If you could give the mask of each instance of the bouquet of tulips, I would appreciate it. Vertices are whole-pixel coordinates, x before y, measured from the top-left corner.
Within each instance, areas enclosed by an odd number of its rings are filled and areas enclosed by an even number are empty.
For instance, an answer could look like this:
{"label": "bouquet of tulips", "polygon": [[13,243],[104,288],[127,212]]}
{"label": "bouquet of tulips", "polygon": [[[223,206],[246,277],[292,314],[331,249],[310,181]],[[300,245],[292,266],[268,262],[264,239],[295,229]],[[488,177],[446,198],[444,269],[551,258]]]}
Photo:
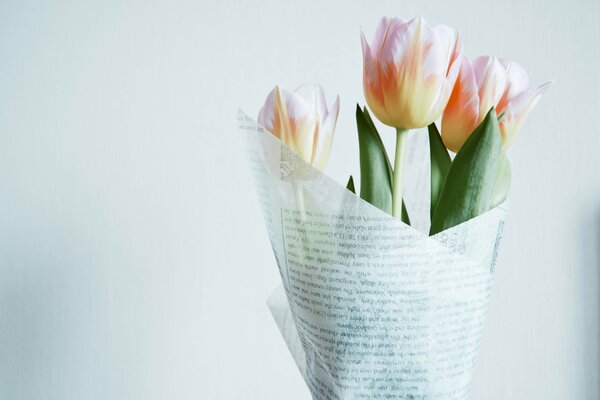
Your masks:
{"label": "bouquet of tulips", "polygon": [[[345,189],[322,173],[330,152],[339,111],[339,96],[330,108],[319,85],[304,85],[292,92],[276,87],[268,96],[258,116],[258,124],[240,112],[240,127],[247,135],[248,153],[273,250],[280,270],[283,285],[267,302],[314,399],[466,399],[483,328],[504,220],[511,170],[506,154],[526,116],[551,83],[530,88],[526,72],[519,64],[487,55],[470,60],[463,53],[458,32],[446,26],[431,27],[420,17],[406,22],[398,18],[382,18],[371,43],[362,35],[364,93],[368,108],[357,105],[356,112],[360,160],[360,189],[358,193],[351,175]],[[409,130],[428,127],[429,159],[429,193],[419,193],[415,202],[429,202],[429,232],[422,233],[411,226],[411,211],[402,197]],[[396,131],[396,149],[392,166],[372,116]]]}

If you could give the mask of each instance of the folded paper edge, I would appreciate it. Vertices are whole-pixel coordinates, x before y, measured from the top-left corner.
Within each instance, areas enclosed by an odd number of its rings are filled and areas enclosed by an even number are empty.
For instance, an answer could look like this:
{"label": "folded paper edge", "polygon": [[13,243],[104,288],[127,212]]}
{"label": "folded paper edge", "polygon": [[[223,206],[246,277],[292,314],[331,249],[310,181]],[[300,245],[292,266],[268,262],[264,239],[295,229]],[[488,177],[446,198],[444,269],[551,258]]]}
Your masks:
{"label": "folded paper edge", "polygon": [[[452,234],[454,230],[457,232],[472,224],[476,224],[480,220],[488,218],[492,214],[501,213],[503,219],[507,209],[508,199],[503,202],[499,205],[477,216],[431,236],[410,226],[388,214],[361,198],[355,194],[356,200],[379,213],[382,217],[387,218],[400,225],[405,229],[410,229],[416,235],[424,239],[434,240],[442,246],[448,248],[440,239],[442,236]],[[238,128],[241,128],[243,123],[251,122],[262,129],[262,133],[268,133],[269,131],[252,118],[247,115],[243,110],[238,109]],[[339,189],[347,190],[345,187],[323,172],[315,169],[299,157],[297,158],[307,167],[322,175],[335,187]],[[294,154],[294,151],[277,137],[271,135],[274,140]]]}
{"label": "folded paper edge", "polygon": [[298,334],[297,329],[288,302],[284,287],[281,283],[266,301],[266,303],[285,342],[303,378],[307,380],[306,369],[306,356]]}

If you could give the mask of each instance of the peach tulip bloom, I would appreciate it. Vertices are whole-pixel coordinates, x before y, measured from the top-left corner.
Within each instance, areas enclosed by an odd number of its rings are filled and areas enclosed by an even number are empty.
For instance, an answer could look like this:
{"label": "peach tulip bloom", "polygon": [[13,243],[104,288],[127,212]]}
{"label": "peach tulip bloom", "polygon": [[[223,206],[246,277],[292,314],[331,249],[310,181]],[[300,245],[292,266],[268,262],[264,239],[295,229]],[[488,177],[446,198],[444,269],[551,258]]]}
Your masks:
{"label": "peach tulip bloom", "polygon": [[470,135],[483,119],[491,107],[496,107],[496,112],[499,118],[499,125],[503,141],[503,150],[511,145],[519,129],[529,112],[535,105],[543,93],[549,87],[550,81],[535,88],[530,88],[527,73],[519,64],[490,56],[481,56],[471,61],[463,55],[459,76],[442,118],[441,131],[443,141],[447,148],[455,152],[459,150]]}
{"label": "peach tulip bloom", "polygon": [[365,35],[361,33],[364,66],[363,77],[364,94],[369,107],[378,119],[385,124],[400,129],[408,129],[424,127],[436,120],[442,113],[447,103],[459,71],[462,46],[457,32],[446,26],[430,27],[421,16],[406,22],[398,18],[389,18],[383,17],[380,22],[371,45],[367,42]]}
{"label": "peach tulip bloom", "polygon": [[269,131],[296,152],[303,159],[317,169],[322,170],[325,166],[329,157],[336,124],[339,112],[339,95],[330,110],[327,106],[323,89],[318,85],[306,84],[299,87],[293,92],[275,87],[268,95],[258,115],[258,122]]}

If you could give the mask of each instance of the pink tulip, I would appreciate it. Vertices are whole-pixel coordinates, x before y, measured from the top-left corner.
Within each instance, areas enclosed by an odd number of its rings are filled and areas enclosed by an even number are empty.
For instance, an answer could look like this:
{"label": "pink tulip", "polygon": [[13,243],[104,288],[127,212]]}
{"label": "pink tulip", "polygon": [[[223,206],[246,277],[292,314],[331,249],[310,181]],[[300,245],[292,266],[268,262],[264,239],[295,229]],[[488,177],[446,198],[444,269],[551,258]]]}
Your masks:
{"label": "pink tulip", "polygon": [[327,106],[324,92],[320,85],[306,84],[299,87],[294,91],[281,90],[277,85],[268,95],[258,115],[258,122],[269,131],[296,152],[303,159],[317,169],[322,170],[326,165],[330,152],[336,124],[339,112],[339,95],[330,110]]}
{"label": "pink tulip", "polygon": [[387,125],[402,129],[420,128],[429,125],[441,115],[448,101],[459,70],[459,58],[462,52],[462,46],[456,31],[446,26],[430,27],[421,16],[407,22],[397,18],[384,18],[380,22],[370,46],[362,33],[362,43],[364,66],[363,82],[365,98],[370,108],[379,120]]}
{"label": "pink tulip", "polygon": [[444,144],[452,151],[457,152],[473,131],[484,118],[491,107],[496,107],[504,150],[512,143],[516,134],[529,112],[535,105],[543,93],[549,87],[550,81],[532,89],[529,86],[528,77],[524,69],[516,63],[490,56],[478,57],[472,61],[463,56],[459,76],[442,118],[441,131]]}

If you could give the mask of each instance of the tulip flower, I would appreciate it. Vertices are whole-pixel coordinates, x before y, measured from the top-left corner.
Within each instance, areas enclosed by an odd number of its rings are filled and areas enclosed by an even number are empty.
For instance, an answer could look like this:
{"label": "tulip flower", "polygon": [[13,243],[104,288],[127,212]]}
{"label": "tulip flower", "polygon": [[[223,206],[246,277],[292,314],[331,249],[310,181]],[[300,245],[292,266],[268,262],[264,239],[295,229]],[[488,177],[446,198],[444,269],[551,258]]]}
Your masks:
{"label": "tulip flower", "polygon": [[377,118],[385,124],[397,128],[396,153],[394,167],[392,215],[400,219],[402,205],[402,172],[406,134],[409,129],[426,127],[440,117],[449,99],[460,68],[460,56],[462,52],[462,46],[456,31],[446,26],[430,27],[421,16],[406,22],[398,18],[383,18],[380,22],[373,40],[370,45],[362,33],[363,67],[363,88],[367,103]]}
{"label": "tulip flower", "polygon": [[534,107],[546,89],[551,85],[549,81],[535,88],[530,88],[527,73],[519,64],[490,56],[482,56],[473,60],[463,57],[458,79],[442,118],[441,131],[442,138],[446,147],[455,152],[459,150],[470,135],[481,122],[492,107],[496,107],[500,130],[502,137],[504,150],[510,146],[530,110]]}
{"label": "tulip flower", "polygon": [[459,71],[459,59],[463,49],[457,32],[446,26],[430,27],[421,16],[407,22],[397,18],[383,18],[380,22],[371,46],[362,33],[362,45],[364,66],[363,75],[363,87],[367,104],[378,119],[385,124],[396,128],[409,129],[425,127],[437,119],[442,113],[447,103]]}
{"label": "tulip flower", "polygon": [[322,170],[325,166],[329,157],[336,124],[339,112],[339,95],[336,99],[332,107],[328,108],[326,103],[324,91],[319,85],[306,84],[299,87],[293,92],[275,87],[268,95],[258,115],[258,122],[265,128],[296,152],[300,157],[317,169]]}

